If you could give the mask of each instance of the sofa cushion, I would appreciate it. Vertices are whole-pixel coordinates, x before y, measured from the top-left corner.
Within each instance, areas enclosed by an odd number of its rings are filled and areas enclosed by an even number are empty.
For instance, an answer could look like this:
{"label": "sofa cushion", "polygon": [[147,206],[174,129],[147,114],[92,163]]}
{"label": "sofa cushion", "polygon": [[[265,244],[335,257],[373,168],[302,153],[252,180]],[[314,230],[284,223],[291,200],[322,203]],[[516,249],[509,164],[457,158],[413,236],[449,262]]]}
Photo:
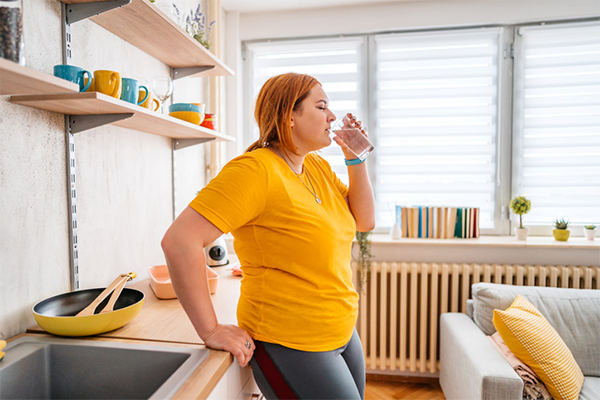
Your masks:
{"label": "sofa cushion", "polygon": [[494,310],[493,323],[508,348],[539,376],[554,399],[561,400],[577,400],[584,380],[584,376],[568,348],[557,333],[535,307],[523,297],[519,295],[507,310]]}
{"label": "sofa cushion", "polygon": [[506,310],[519,294],[523,296],[535,306],[557,332],[570,350],[584,375],[600,377],[600,336],[597,331],[600,324],[600,290],[573,289],[517,286],[486,283],[472,284],[473,308],[473,320],[486,335],[492,335],[496,330],[493,325],[492,321],[494,309]]}
{"label": "sofa cushion", "polygon": [[582,388],[580,394],[579,400],[597,400],[600,392],[600,377],[585,376],[584,383]]}

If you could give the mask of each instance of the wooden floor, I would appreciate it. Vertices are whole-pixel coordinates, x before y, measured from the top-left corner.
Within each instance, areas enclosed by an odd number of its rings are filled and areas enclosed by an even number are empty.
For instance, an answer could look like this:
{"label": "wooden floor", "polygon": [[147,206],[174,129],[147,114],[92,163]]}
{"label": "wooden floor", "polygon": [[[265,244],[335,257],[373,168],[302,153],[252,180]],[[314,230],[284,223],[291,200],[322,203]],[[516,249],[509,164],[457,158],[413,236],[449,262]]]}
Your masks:
{"label": "wooden floor", "polygon": [[441,389],[437,382],[429,382],[425,383],[413,382],[396,382],[367,379],[365,394],[365,400],[394,400],[398,399],[425,400],[444,400],[445,398]]}

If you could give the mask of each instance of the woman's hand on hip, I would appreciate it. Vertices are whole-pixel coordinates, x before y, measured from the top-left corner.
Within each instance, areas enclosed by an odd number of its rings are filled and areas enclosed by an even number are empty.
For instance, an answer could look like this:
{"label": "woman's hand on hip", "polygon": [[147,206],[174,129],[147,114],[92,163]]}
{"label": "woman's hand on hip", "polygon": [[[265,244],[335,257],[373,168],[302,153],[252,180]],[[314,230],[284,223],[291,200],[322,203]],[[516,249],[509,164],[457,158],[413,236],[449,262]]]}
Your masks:
{"label": "woman's hand on hip", "polygon": [[251,359],[256,345],[246,331],[234,325],[222,324],[218,324],[216,328],[205,338],[202,339],[208,347],[215,349],[228,351],[236,357],[240,366],[246,366]]}

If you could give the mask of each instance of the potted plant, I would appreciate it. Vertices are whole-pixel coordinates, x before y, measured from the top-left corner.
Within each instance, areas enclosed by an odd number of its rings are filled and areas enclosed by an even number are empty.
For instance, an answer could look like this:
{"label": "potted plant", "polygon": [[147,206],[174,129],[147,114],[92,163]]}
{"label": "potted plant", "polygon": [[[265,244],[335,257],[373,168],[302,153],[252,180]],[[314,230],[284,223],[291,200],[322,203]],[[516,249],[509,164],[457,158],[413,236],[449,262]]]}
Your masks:
{"label": "potted plant", "polygon": [[596,226],[594,225],[586,225],[584,228],[584,234],[587,240],[594,240],[594,239],[596,235]]}
{"label": "potted plant", "polygon": [[357,262],[358,266],[357,270],[359,287],[362,294],[363,290],[364,291],[366,283],[367,282],[371,267],[371,258],[373,258],[371,251],[371,242],[369,238],[371,231],[367,232],[360,232],[356,231],[356,242],[358,245],[358,255]]}
{"label": "potted plant", "polygon": [[559,220],[558,219],[554,221],[554,225],[555,229],[553,231],[553,235],[556,241],[566,241],[568,240],[570,235],[570,231],[567,229],[569,225],[570,222],[563,219]]}
{"label": "potted plant", "polygon": [[526,214],[530,211],[531,207],[531,201],[523,196],[519,196],[512,199],[509,206],[515,214],[519,215],[519,227],[515,227],[514,230],[516,236],[518,240],[526,240],[529,232],[529,228],[524,228],[522,221],[522,215]]}
{"label": "potted plant", "polygon": [[210,36],[212,28],[216,21],[212,21],[208,26],[208,30],[206,32],[205,22],[206,24],[206,15],[201,12],[201,5],[199,4],[195,12],[191,11],[185,20],[185,29],[187,33],[200,43],[204,47],[209,50],[211,45],[210,40]]}

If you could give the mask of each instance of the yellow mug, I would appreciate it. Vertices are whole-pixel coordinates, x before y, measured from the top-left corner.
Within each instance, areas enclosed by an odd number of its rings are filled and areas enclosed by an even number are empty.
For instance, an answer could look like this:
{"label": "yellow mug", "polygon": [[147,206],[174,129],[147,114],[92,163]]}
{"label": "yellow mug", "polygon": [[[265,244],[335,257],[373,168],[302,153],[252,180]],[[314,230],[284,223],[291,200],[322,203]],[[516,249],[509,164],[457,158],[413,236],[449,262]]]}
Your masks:
{"label": "yellow mug", "polygon": [[94,72],[94,81],[95,91],[103,93],[115,98],[119,99],[121,96],[121,76],[118,72],[106,70],[98,70]]}
{"label": "yellow mug", "polygon": [[[87,92],[94,92],[95,90],[94,79],[92,76],[91,81],[91,83],[89,87],[86,91]],[[88,78],[83,78],[85,79],[85,83],[83,84],[87,85]]]}
{"label": "yellow mug", "polygon": [[[148,95],[147,100],[140,104],[141,107],[144,107],[151,110],[152,111],[157,111],[160,107],[160,102],[155,98],[151,92],[148,92]],[[138,98],[138,102],[139,102],[143,99],[145,95],[145,91],[141,90],[140,90]],[[152,107],[156,104],[156,108]]]}

